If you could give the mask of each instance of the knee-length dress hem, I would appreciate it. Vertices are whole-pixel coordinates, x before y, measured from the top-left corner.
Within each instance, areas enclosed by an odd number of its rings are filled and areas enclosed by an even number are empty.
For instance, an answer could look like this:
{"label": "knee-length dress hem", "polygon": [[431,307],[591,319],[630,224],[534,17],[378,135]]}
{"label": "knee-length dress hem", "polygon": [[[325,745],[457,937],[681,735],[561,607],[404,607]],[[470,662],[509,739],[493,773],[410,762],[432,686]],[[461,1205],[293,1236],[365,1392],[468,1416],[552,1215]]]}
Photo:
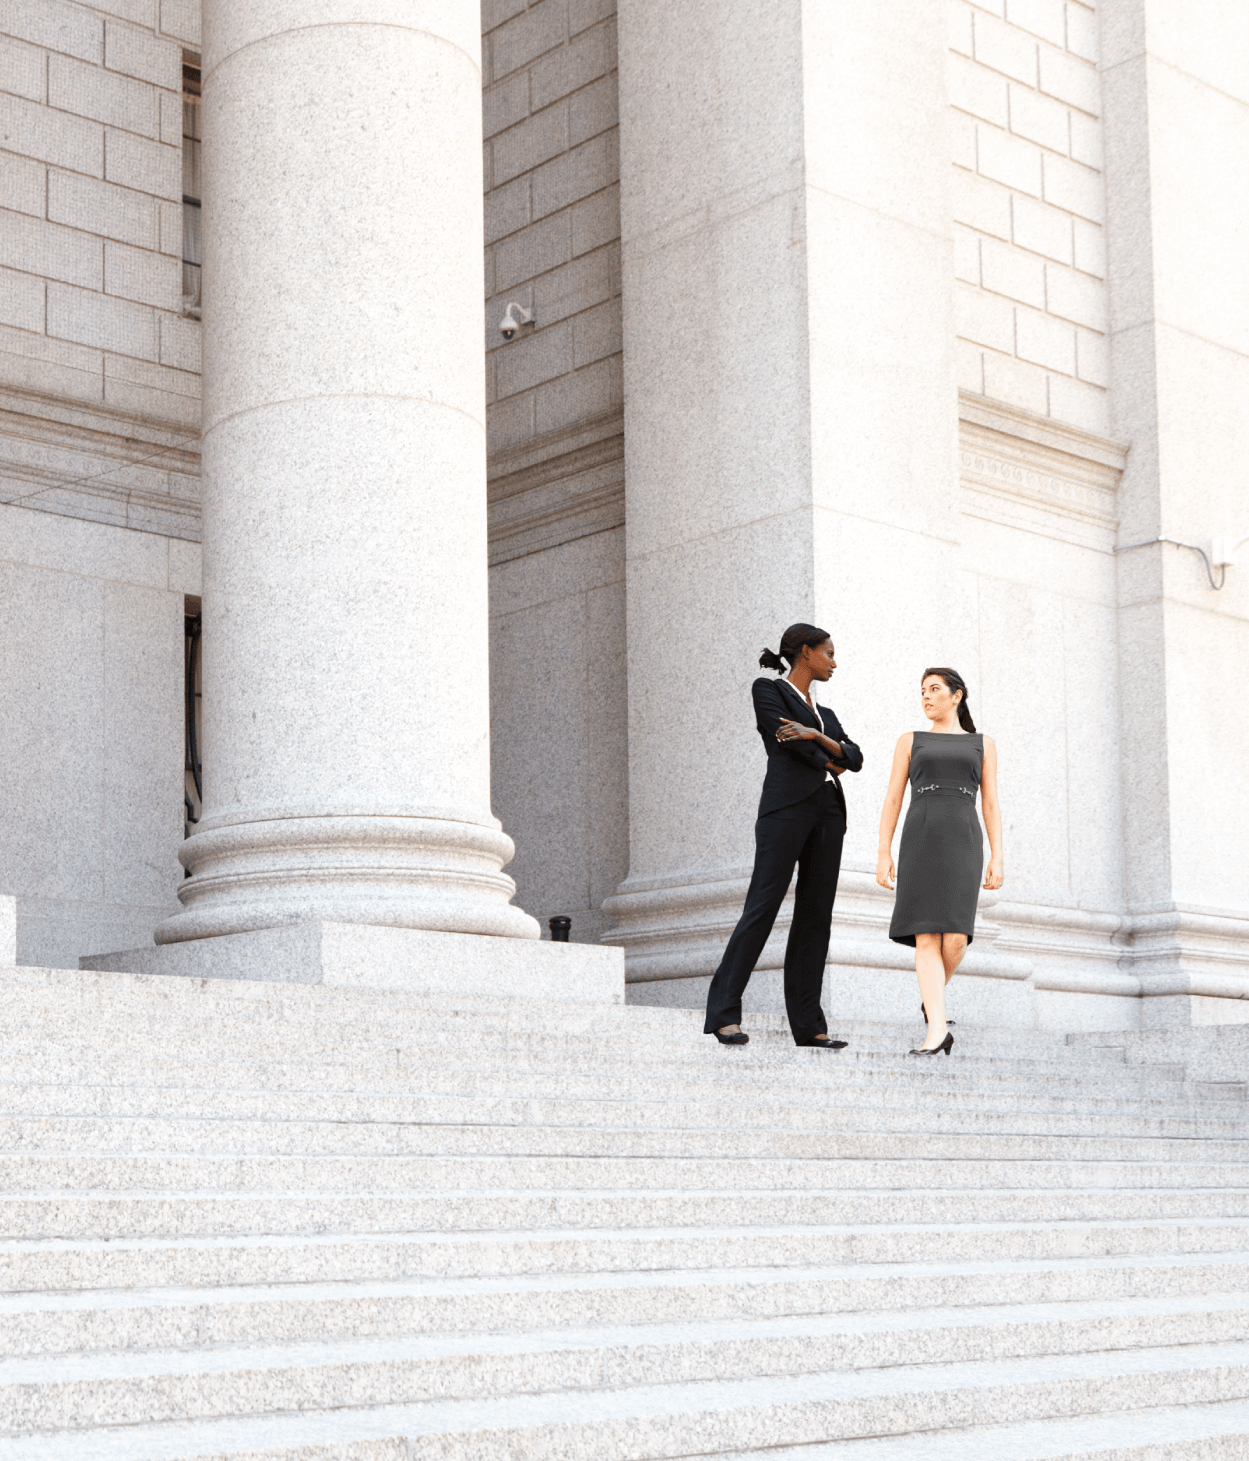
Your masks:
{"label": "knee-length dress hem", "polygon": [[912,927],[905,932],[893,933],[892,926],[889,936],[892,942],[914,948],[916,944],[917,935],[928,933],[940,934],[949,933],[965,934],[969,946],[974,940],[973,932],[958,928],[951,928],[943,924],[942,926],[920,927]]}

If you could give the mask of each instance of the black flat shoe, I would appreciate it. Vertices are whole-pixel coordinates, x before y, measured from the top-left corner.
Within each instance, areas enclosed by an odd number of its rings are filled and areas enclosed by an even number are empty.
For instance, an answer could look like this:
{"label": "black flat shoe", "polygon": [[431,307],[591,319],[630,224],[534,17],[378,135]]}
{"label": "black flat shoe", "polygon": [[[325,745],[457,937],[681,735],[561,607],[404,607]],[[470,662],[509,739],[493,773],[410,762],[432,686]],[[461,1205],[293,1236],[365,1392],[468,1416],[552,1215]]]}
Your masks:
{"label": "black flat shoe", "polygon": [[847,1048],[848,1042],[843,1040],[823,1039],[813,1038],[809,1040],[796,1040],[795,1044],[801,1047],[837,1050]]}
{"label": "black flat shoe", "polygon": [[724,1034],[717,1030],[712,1032],[720,1043],[726,1045],[746,1045],[749,1041],[749,1037],[743,1030],[735,1034]]}
{"label": "black flat shoe", "polygon": [[912,1049],[907,1054],[911,1056],[933,1056],[941,1052],[948,1056],[953,1046],[954,1038],[952,1033],[947,1032],[945,1039],[940,1045],[931,1049]]}
{"label": "black flat shoe", "polygon": [[[927,1021],[926,1008],[923,1002],[921,1002],[921,1013],[925,1020]],[[947,1026],[953,1026],[957,1023],[952,1019],[946,1019]]]}

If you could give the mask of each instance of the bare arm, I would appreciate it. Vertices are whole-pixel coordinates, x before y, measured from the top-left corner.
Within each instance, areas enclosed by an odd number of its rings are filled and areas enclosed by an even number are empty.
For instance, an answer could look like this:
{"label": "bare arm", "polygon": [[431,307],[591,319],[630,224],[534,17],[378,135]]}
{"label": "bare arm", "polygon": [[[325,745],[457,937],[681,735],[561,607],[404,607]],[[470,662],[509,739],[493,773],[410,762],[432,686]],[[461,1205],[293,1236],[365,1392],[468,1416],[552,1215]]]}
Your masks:
{"label": "bare arm", "polygon": [[876,880],[881,887],[890,888],[894,887],[895,868],[891,853],[893,837],[901,811],[908,776],[913,737],[910,731],[900,737],[896,746],[887,790],[881,814]]}
{"label": "bare arm", "polygon": [[987,734],[984,738],[984,754],[981,778],[981,806],[990,846],[990,857],[984,884],[985,889],[998,889],[1003,885],[1004,871],[1001,816],[998,793],[996,745]]}

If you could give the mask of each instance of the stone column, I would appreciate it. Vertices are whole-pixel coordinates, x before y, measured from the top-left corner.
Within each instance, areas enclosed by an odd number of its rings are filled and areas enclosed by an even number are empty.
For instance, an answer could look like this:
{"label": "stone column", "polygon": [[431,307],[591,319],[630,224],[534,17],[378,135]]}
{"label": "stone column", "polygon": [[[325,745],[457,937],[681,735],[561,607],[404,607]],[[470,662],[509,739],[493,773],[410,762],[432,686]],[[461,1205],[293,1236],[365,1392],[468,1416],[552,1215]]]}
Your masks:
{"label": "stone column", "polygon": [[1249,787],[1242,769],[1249,759],[1249,729],[1239,688],[1249,661],[1249,562],[1228,569],[1220,590],[1192,543],[1209,554],[1213,537],[1249,535],[1245,464],[1249,457],[1249,250],[1249,102],[1243,16],[1220,7],[1177,7],[1160,0],[1102,0],[1102,20],[1114,432],[1131,445],[1120,491],[1119,573],[1128,968],[1141,979],[1144,1026],[1239,1021],[1249,1018]]}
{"label": "stone column", "polygon": [[164,945],[318,920],[536,938],[537,923],[508,902],[514,885],[500,870],[514,850],[490,811],[483,345],[480,12],[472,0],[204,0],[204,817],[185,848],[184,910],[158,929]]}
{"label": "stone column", "polygon": [[824,695],[869,754],[865,773],[846,781],[851,819],[843,891],[863,896],[871,941],[840,928],[837,957],[879,964],[881,906],[869,877],[892,739],[916,719],[919,676],[927,663],[956,663],[967,638],[955,604],[957,395],[954,387],[946,12],[924,0],[858,8],[791,0],[761,6],[742,0],[619,0],[631,854],[629,877],[611,902],[631,981],[653,981],[644,998],[698,1004],[742,902],[763,764],[748,693],[758,655],[792,621],[809,620],[832,631],[842,668]]}

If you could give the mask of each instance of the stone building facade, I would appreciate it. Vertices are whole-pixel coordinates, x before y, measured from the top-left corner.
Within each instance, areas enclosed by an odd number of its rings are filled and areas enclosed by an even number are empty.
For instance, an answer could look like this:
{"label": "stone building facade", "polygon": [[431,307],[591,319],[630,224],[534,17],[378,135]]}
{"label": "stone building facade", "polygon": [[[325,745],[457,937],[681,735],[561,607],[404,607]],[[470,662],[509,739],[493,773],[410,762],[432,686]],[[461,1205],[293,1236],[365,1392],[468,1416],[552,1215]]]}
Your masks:
{"label": "stone building facade", "polygon": [[[827,696],[867,756],[855,784],[829,973],[829,1010],[899,1018],[915,1001],[905,959],[884,937],[890,902],[874,884],[876,824],[894,738],[916,724],[923,667],[956,664],[1002,757],[1008,882],[983,908],[965,996],[993,1020],[1062,1029],[1215,1022],[1249,1017],[1249,734],[1237,695],[1249,650],[1249,452],[1249,32],[1216,0],[906,0],[892,6],[639,0],[486,0],[477,8],[427,0],[168,0],[10,0],[0,24],[0,889],[18,895],[18,959],[56,967],[139,946],[192,947],[314,918],[525,939],[552,913],[572,916],[574,941],[624,947],[631,999],[697,1005],[743,896],[761,762],[747,694],[759,650],[795,618],[830,628],[841,667]],[[754,989],[775,1000],[779,938]],[[204,675],[186,683],[191,641]]]}

